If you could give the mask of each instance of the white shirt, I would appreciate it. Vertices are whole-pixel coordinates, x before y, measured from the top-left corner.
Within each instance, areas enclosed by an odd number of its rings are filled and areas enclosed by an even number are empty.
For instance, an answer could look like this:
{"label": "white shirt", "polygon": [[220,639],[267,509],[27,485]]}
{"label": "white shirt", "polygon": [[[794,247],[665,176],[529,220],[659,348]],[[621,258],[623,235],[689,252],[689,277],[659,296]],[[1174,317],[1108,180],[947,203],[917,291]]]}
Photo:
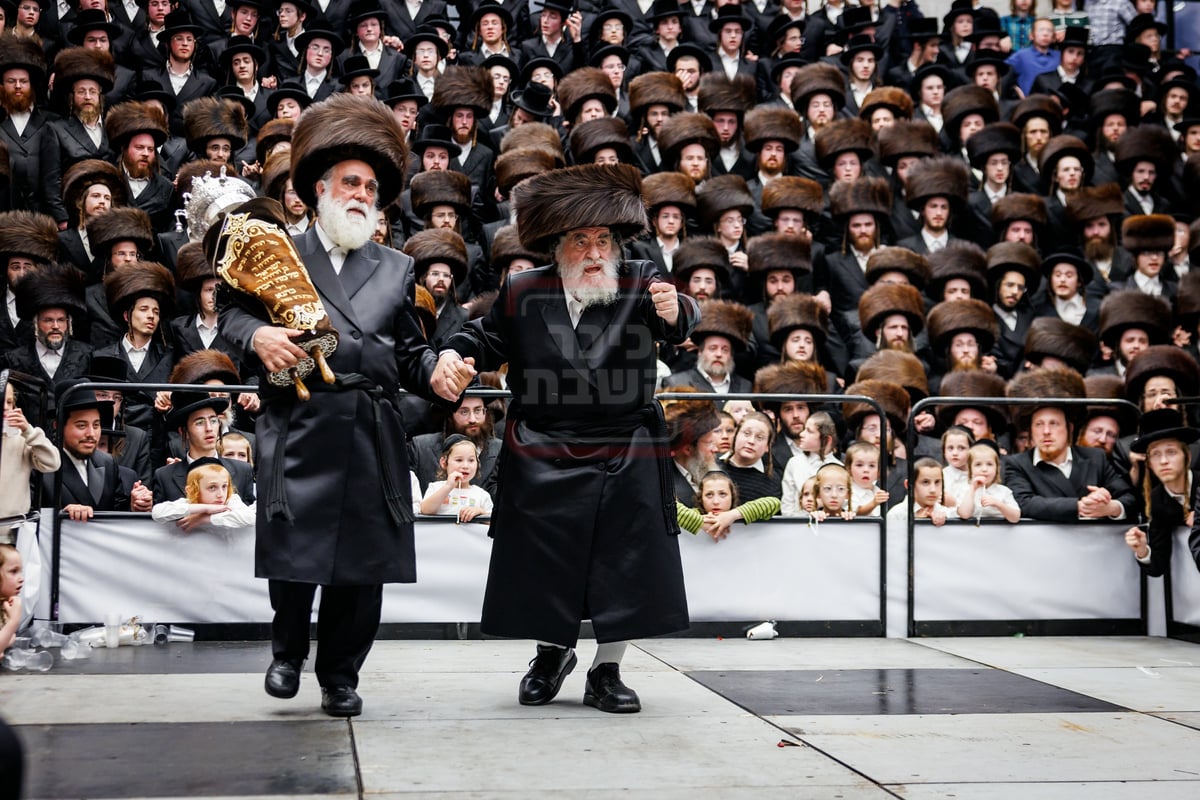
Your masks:
{"label": "white shirt", "polygon": [[405,4],[409,12],[411,17],[415,19],[419,13],[421,8],[422,0],[405,0]]}
{"label": "white shirt", "polygon": [[192,69],[190,63],[187,70],[182,74],[178,74],[173,71],[168,64],[167,68],[167,72],[172,88],[173,93],[177,95],[180,93],[192,74]]}
{"label": "white shirt", "polygon": [[1010,331],[1015,330],[1018,319],[1017,312],[1006,310],[998,304],[994,304],[993,309],[997,317]]}
{"label": "white shirt", "polygon": [[128,358],[135,371],[140,371],[148,352],[148,345],[139,348],[134,346],[126,333],[120,341],[121,346]]}
{"label": "white shirt", "polygon": [[132,21],[141,9],[139,4],[134,0],[122,0],[122,4],[130,21]]}
{"label": "white shirt", "polygon": [[225,0],[212,0],[213,4],[218,16],[223,15],[225,9],[227,4]]}
{"label": "white shirt", "polygon": [[[1065,477],[1069,479],[1071,475],[1073,466],[1073,455],[1069,446],[1066,451],[1066,457],[1061,463],[1047,462],[1059,470]],[[1032,462],[1035,467],[1044,460],[1040,454],[1040,450],[1035,448],[1032,457]]]}
{"label": "white shirt", "polygon": [[432,100],[434,91],[435,77],[429,77],[421,75],[417,75],[417,82],[418,86],[427,99]]}
{"label": "white shirt", "polygon": [[1141,207],[1145,214],[1152,214],[1154,207],[1153,197],[1149,194],[1144,195],[1140,193],[1131,185],[1128,189],[1128,193]]}
{"label": "white shirt", "polygon": [[944,122],[942,114],[934,110],[925,104],[921,104],[921,109],[928,122],[939,134],[942,130]]}
{"label": "white shirt", "polygon": [[1054,298],[1054,304],[1056,312],[1061,319],[1073,325],[1079,325],[1081,322],[1086,311],[1086,305],[1082,296],[1078,294],[1065,301],[1057,297]]}
{"label": "white shirt", "polygon": [[92,141],[95,146],[99,149],[103,133],[103,128],[101,124],[89,125],[81,121],[85,132]]}
{"label": "white shirt", "polygon": [[1067,74],[1060,64],[1056,69],[1059,76],[1063,83],[1075,84],[1077,80],[1079,73],[1078,71],[1073,74]]}
{"label": "white shirt", "polygon": [[39,341],[35,340],[35,350],[43,368],[50,377],[54,378],[57,370],[61,363],[62,357],[62,350],[54,350],[46,347]]}
{"label": "white shirt", "polygon": [[726,75],[730,80],[734,79],[737,73],[740,60],[737,56],[731,57],[722,50],[719,55],[722,67]]}
{"label": "white shirt", "polygon": [[383,51],[382,46],[378,46],[373,50],[367,50],[363,48],[360,48],[362,55],[366,58],[368,65],[371,69],[378,69],[382,54]]}
{"label": "white shirt", "polygon": [[1145,294],[1155,296],[1161,296],[1163,289],[1161,280],[1158,276],[1153,277],[1147,276],[1139,272],[1133,272],[1133,278],[1134,282],[1139,290]]}
{"label": "white shirt", "polygon": [[90,262],[94,257],[90,245],[90,241],[85,227],[81,227],[77,229],[77,231],[86,254]]}
{"label": "white shirt", "polygon": [[928,233],[927,229],[922,228],[921,235],[930,253],[935,253],[945,248],[948,243],[948,233],[944,233],[936,238]]}
{"label": "white shirt", "polygon": [[148,187],[150,181],[147,179],[133,179],[126,171],[125,176],[130,189],[131,195],[135,198],[139,197]]}
{"label": "white shirt", "polygon": [[865,273],[870,255],[873,251],[863,253],[852,246],[851,251],[859,266]]}
{"label": "white shirt", "polygon": [[731,170],[735,164],[740,154],[740,148],[735,145],[728,147],[722,147],[719,152],[719,156],[727,170]]}
{"label": "white shirt", "polygon": [[328,70],[322,70],[320,73],[314,74],[306,70],[304,74],[305,84],[305,91],[310,97],[314,97],[327,76]]}
{"label": "white shirt", "polygon": [[673,271],[673,258],[674,252],[676,252],[680,245],[680,240],[677,238],[673,247],[668,249],[667,245],[660,238],[656,237],[656,241],[662,254],[663,260],[668,272]]}
{"label": "white shirt", "polygon": [[729,392],[731,387],[731,381],[729,373],[727,372],[724,380],[719,383],[710,375],[702,370],[700,370],[701,374],[707,379],[712,386],[714,392],[724,394]]}
{"label": "white shirt", "polygon": [[983,189],[990,203],[993,205],[998,201],[1007,195],[1007,189],[1003,188],[995,193],[985,182]]}
{"label": "white shirt", "polygon": [[31,117],[32,110],[29,112],[15,112],[8,114],[18,135],[23,135]]}
{"label": "white shirt", "polygon": [[335,244],[328,236],[321,226],[318,219],[315,227],[319,240],[328,256],[335,272],[339,276],[349,251]]}
{"label": "white shirt", "polygon": [[647,139],[648,145],[655,163],[660,165],[662,160],[657,140],[651,137]]}
{"label": "white shirt", "polygon": [[9,321],[15,326],[20,321],[16,308],[16,298],[11,288],[6,288],[6,302]]}
{"label": "white shirt", "polygon": [[205,325],[202,316],[198,314],[196,316],[196,327],[202,342],[205,348],[210,348],[218,333],[218,325],[209,326]]}
{"label": "white shirt", "polygon": [[80,459],[68,452],[64,450],[64,452],[71,463],[72,463],[86,488],[88,485],[88,463],[86,459]]}
{"label": "white shirt", "polygon": [[582,302],[569,292],[564,285],[564,294],[568,312],[573,328],[577,328],[584,309]]}
{"label": "white shirt", "polygon": [[465,164],[471,153],[474,145],[470,142],[467,142],[459,145],[461,152],[457,159],[459,164],[461,165]]}

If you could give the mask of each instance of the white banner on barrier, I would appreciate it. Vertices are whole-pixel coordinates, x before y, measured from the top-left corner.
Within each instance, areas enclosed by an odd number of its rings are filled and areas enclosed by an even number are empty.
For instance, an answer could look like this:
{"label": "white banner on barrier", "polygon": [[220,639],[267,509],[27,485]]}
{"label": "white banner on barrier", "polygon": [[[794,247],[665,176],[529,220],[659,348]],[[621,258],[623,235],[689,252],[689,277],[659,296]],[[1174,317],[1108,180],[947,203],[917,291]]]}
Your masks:
{"label": "white banner on barrier", "polygon": [[1171,562],[1171,573],[1173,616],[1174,621],[1200,627],[1200,571],[1192,557],[1188,541],[1191,529],[1182,526],[1175,532]]}
{"label": "white banner on barrier", "polygon": [[1141,616],[1140,571],[1123,539],[1129,524],[1070,526],[1024,521],[1015,525],[950,525],[940,528],[918,523],[914,534],[915,564],[914,620],[921,621],[954,620],[974,621],[1001,620],[1137,619]]}

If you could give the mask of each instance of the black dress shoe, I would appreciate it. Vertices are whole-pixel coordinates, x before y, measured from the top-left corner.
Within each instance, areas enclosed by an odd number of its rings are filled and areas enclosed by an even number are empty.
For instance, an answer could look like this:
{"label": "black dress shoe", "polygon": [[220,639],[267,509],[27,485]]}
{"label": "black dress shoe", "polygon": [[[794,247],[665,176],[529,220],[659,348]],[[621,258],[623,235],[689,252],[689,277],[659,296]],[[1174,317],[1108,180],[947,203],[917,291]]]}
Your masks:
{"label": "black dress shoe", "polygon": [[271,696],[284,699],[295,697],[298,692],[303,662],[289,659],[274,659],[266,672],[264,684],[265,690]]}
{"label": "black dress shoe", "polygon": [[322,709],[327,715],[335,717],[351,717],[360,715],[362,711],[362,700],[355,690],[347,686],[338,686],[330,688],[322,688]]}
{"label": "black dress shoe", "polygon": [[519,702],[524,705],[540,705],[548,703],[558,694],[565,679],[573,670],[578,662],[574,649],[537,645],[537,655],[530,663],[530,668],[520,683],[519,694]]}
{"label": "black dress shoe", "polygon": [[584,699],[585,704],[610,713],[635,713],[641,710],[640,700],[637,694],[621,681],[618,663],[603,663],[588,671]]}

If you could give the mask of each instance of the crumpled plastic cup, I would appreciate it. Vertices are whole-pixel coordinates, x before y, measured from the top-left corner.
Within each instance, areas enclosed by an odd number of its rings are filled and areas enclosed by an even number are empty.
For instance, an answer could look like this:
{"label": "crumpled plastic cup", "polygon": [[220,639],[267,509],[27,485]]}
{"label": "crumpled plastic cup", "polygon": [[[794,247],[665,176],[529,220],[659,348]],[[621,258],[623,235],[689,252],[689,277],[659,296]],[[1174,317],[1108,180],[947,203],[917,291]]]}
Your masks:
{"label": "crumpled plastic cup", "polygon": [[46,672],[50,670],[53,664],[53,656],[48,652],[14,648],[5,653],[3,667],[11,671],[16,671],[22,669],[39,672]]}
{"label": "crumpled plastic cup", "polygon": [[59,648],[65,645],[69,640],[68,636],[56,631],[48,624],[43,624],[34,628],[31,632],[31,642],[34,648]]}
{"label": "crumpled plastic cup", "polygon": [[768,640],[777,638],[779,634],[776,629],[774,621],[766,621],[748,630],[746,634],[747,638],[753,640]]}

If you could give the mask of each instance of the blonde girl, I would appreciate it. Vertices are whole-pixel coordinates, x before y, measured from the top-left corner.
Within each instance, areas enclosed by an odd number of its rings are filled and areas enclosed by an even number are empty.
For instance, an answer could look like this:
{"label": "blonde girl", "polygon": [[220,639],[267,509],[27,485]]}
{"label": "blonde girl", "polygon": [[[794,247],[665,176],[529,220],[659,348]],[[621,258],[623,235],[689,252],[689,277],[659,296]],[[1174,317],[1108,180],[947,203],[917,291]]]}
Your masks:
{"label": "blonde girl", "polygon": [[1000,455],[994,443],[980,442],[971,447],[968,453],[968,472],[970,483],[967,491],[963,493],[957,505],[958,514],[961,519],[982,518],[1002,518],[1013,524],[1020,520],[1021,512],[1011,490],[1000,483]]}
{"label": "blonde girl", "polygon": [[832,464],[821,467],[817,472],[815,485],[816,507],[813,516],[819,523],[830,517],[838,517],[848,520],[854,519],[854,511],[850,504],[851,481],[849,472],[841,465]]}
{"label": "blonde girl", "polygon": [[184,497],[155,504],[152,509],[152,518],[158,522],[176,522],[176,526],[186,531],[193,531],[205,526],[220,528],[243,528],[255,525],[255,506],[247,506],[238,495],[226,468],[216,458],[202,458],[195,461],[189,466]]}
{"label": "blonde girl", "polygon": [[420,513],[426,515],[454,515],[458,521],[469,521],[479,516],[490,514],[492,507],[492,500],[489,494],[480,487],[470,484],[478,472],[479,460],[478,449],[472,440],[459,433],[446,438],[439,461],[438,480],[429,484],[419,506]]}
{"label": "blonde girl", "polygon": [[23,584],[22,559],[16,547],[8,544],[0,544],[0,658],[12,644],[22,619],[22,605],[20,595]]}
{"label": "blonde girl", "polygon": [[837,436],[837,428],[831,416],[825,412],[816,412],[809,416],[797,442],[802,452],[788,460],[782,479],[782,513],[786,516],[800,516],[805,510],[800,507],[799,490],[818,469],[826,464],[841,464],[834,453]]}
{"label": "blonde girl", "polygon": [[968,467],[968,452],[975,443],[974,437],[969,430],[962,426],[955,425],[947,429],[942,437],[943,475],[944,504],[953,508],[962,496],[968,493],[969,486]]}

